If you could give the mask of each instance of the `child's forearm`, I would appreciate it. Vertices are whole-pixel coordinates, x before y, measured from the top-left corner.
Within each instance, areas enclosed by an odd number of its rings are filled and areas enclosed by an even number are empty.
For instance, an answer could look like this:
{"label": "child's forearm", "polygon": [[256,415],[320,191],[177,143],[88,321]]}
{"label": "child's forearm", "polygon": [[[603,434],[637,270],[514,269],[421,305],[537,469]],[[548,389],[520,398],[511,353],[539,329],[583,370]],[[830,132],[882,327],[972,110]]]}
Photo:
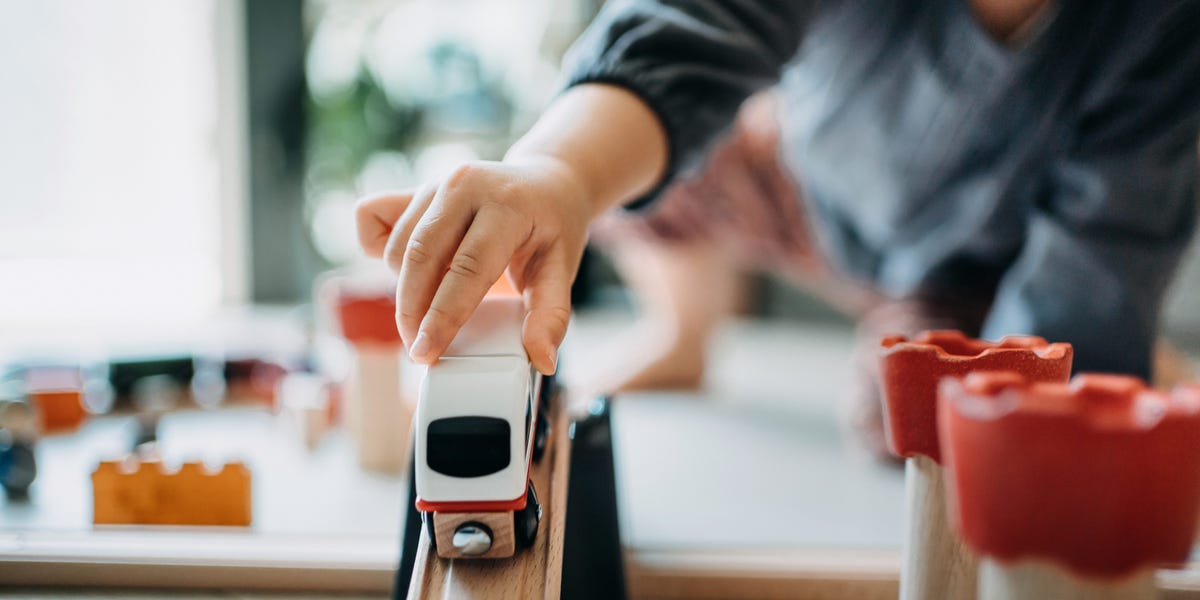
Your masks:
{"label": "child's forearm", "polygon": [[661,123],[652,110],[634,94],[617,86],[601,84],[582,84],[567,91],[553,103],[526,135],[513,145],[506,156],[506,162],[549,158],[558,162],[573,176],[593,207],[593,217],[615,205],[629,201],[650,190],[662,177],[668,161],[668,142]]}

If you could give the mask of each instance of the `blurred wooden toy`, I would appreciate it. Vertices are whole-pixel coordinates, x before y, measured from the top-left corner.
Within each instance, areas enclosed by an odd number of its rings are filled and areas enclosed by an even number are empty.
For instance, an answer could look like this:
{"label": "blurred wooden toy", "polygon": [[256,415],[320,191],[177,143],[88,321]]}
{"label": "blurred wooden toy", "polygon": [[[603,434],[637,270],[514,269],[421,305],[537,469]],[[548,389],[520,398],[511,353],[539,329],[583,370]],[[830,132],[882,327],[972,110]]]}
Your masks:
{"label": "blurred wooden toy", "polygon": [[930,331],[911,339],[901,336],[888,336],[881,341],[881,385],[885,407],[885,421],[890,449],[896,456],[906,459],[906,515],[900,595],[904,599],[950,598],[974,598],[976,564],[950,530],[945,508],[943,480],[937,430],[937,386],[941,379],[981,371],[1006,370],[1019,372],[1037,381],[1066,381],[1070,375],[1072,350],[1069,344],[1050,344],[1038,337],[1008,337],[997,343],[967,337],[956,331]]}
{"label": "blurred wooden toy", "polygon": [[200,462],[186,462],[176,471],[167,471],[159,461],[141,460],[132,457],[122,461],[103,461],[92,474],[94,524],[249,526],[251,522],[251,473],[241,462],[226,463],[219,471],[210,471]]}
{"label": "blurred wooden toy", "polygon": [[139,383],[152,377],[159,381],[156,385],[165,387],[165,382],[170,381],[181,391],[189,389],[196,371],[196,361],[190,354],[174,355],[124,357],[114,358],[108,362],[105,376],[112,393],[114,409],[125,409],[133,407]]}
{"label": "blurred wooden toy", "polygon": [[940,424],[949,482],[949,495],[957,527],[968,545],[983,556],[979,575],[980,597],[986,600],[1155,598],[1155,566],[1182,566],[1191,553],[1200,507],[1200,389],[1178,389],[1170,394],[1149,389],[1136,377],[1082,374],[1069,383],[1036,383],[1015,373],[980,373],[942,383]]}
{"label": "blurred wooden toy", "polygon": [[51,367],[49,368],[31,368],[24,373],[26,393],[37,416],[40,433],[44,435],[74,431],[78,429],[89,416],[83,402],[82,379],[79,368]]}
{"label": "blurred wooden toy", "polygon": [[277,362],[254,357],[249,358],[230,358],[225,361],[222,370],[229,399],[248,399],[260,402],[277,412],[281,407],[276,394],[280,380],[287,374],[288,370]]}
{"label": "blurred wooden toy", "polygon": [[157,446],[159,435],[159,427],[161,420],[161,415],[152,413],[140,413],[134,417],[134,428],[130,450],[136,453],[149,446]]}
{"label": "blurred wooden toy", "polygon": [[28,499],[30,487],[35,480],[37,475],[36,456],[34,450],[37,438],[37,427],[32,409],[23,401],[0,401],[0,484],[3,488],[8,499],[12,501],[22,501]]}
{"label": "blurred wooden toy", "polygon": [[531,467],[544,449],[547,437],[542,376],[532,368],[520,339],[524,312],[520,297],[494,295],[484,300],[437,363],[429,367],[421,386],[415,426],[415,478],[418,510],[422,513],[431,543],[442,558],[508,558],[521,548],[534,544],[542,512],[530,477]]}
{"label": "blurred wooden toy", "polygon": [[29,499],[29,488],[35,480],[37,475],[37,467],[33,441],[15,438],[6,430],[0,430],[0,485],[4,490],[7,498],[11,501],[20,501]]}
{"label": "blurred wooden toy", "polygon": [[145,453],[153,450],[159,439],[159,427],[162,417],[168,413],[179,408],[185,402],[186,392],[175,379],[165,375],[152,375],[139,380],[131,387],[132,406],[136,411],[134,421],[134,428],[130,450],[135,453]]}
{"label": "blurred wooden toy", "polygon": [[281,411],[297,430],[306,447],[310,450],[315,449],[332,427],[334,419],[332,385],[325,377],[311,373],[289,373],[279,380],[278,389],[275,395],[279,400]]}
{"label": "blurred wooden toy", "polygon": [[339,288],[336,293],[336,312],[342,335],[353,347],[352,369],[346,391],[346,425],[357,444],[360,465],[366,469],[391,473],[400,473],[406,467],[408,435],[414,406],[403,398],[400,374],[403,346],[395,321],[395,297],[391,291],[372,293]]}

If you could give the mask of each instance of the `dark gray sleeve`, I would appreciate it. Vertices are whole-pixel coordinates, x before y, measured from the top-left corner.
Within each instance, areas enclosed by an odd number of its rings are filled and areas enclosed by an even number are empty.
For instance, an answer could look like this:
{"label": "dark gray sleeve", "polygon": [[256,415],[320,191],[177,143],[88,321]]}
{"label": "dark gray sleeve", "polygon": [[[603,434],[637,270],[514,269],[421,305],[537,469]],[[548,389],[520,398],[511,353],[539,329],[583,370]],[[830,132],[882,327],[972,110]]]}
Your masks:
{"label": "dark gray sleeve", "polygon": [[1087,98],[1080,116],[1077,139],[1050,169],[1048,191],[1032,218],[1023,251],[1002,282],[983,334],[992,338],[1023,331],[1076,345],[1075,370],[1127,373],[1148,377],[1163,298],[1196,227],[1200,163],[1197,153],[1200,108],[1200,11],[1194,10],[1165,21],[1161,29],[1153,32],[1154,45]]}
{"label": "dark gray sleeve", "polygon": [[778,81],[783,67],[797,51],[810,2],[787,0],[659,0],[611,0],[570,50],[564,64],[568,86],[589,82],[604,82],[624,87],[642,98],[662,122],[668,135],[669,155],[667,175],[656,189],[634,205],[640,205],[655,196],[673,175],[694,165],[715,136],[732,122],[741,103],[754,92]]}

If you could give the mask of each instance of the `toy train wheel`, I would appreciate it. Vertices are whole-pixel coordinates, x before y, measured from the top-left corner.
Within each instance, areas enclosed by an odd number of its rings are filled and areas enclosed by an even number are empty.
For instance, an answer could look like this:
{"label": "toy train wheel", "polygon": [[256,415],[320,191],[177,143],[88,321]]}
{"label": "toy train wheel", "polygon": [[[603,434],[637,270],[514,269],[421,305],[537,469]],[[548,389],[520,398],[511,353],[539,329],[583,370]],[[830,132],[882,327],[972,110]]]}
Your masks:
{"label": "toy train wheel", "polygon": [[556,375],[542,376],[538,400],[539,404],[539,413],[543,413],[547,411],[551,405],[551,401],[558,390]]}
{"label": "toy train wheel", "polygon": [[532,456],[532,460],[536,462],[540,461],[545,451],[548,446],[551,426],[550,422],[543,411],[539,411],[537,417],[533,443]]}
{"label": "toy train wheel", "polygon": [[424,528],[432,548],[436,551],[437,547],[436,531],[433,520],[433,512],[429,511],[422,511],[420,513]]}
{"label": "toy train wheel", "polygon": [[532,546],[537,534],[542,512],[532,481],[530,481],[527,488],[526,503],[524,508],[514,512],[514,530],[516,545],[521,548],[527,548]]}
{"label": "toy train wheel", "polygon": [[555,375],[542,377],[538,401],[539,405],[533,443],[532,458],[534,462],[539,462],[548,445],[551,432],[551,425],[547,414],[554,396],[558,389]]}

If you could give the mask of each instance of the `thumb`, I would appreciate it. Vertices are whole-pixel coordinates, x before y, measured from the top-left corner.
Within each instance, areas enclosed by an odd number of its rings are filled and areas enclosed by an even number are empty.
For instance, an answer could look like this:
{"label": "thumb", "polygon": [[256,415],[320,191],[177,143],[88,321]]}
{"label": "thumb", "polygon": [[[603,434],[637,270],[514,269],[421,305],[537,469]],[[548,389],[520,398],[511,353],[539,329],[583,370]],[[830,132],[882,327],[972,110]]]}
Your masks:
{"label": "thumb", "polygon": [[359,199],[355,207],[355,216],[359,243],[365,254],[373,258],[378,258],[382,256],[390,235],[395,224],[412,199],[415,190],[407,190],[399,192],[389,192],[370,195]]}

